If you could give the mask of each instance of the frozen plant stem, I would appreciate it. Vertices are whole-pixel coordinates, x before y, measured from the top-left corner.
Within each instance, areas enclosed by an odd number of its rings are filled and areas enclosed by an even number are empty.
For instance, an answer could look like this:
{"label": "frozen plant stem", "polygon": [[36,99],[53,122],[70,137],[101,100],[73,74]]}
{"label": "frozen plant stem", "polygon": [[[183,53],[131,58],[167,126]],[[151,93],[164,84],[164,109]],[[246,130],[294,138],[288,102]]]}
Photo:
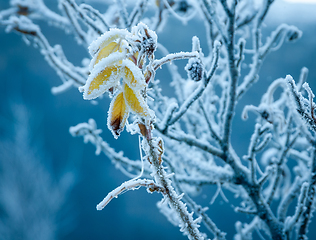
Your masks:
{"label": "frozen plant stem", "polygon": [[[226,46],[228,56],[229,78],[229,96],[227,104],[226,115],[224,121],[223,148],[224,153],[228,151],[229,144],[231,131],[231,125],[234,113],[236,102],[236,92],[238,77],[238,72],[237,68],[235,64],[234,47],[235,35],[235,5],[234,3],[232,9],[228,15],[228,21],[227,28],[228,36]],[[227,6],[225,4],[224,8],[228,12]],[[220,1],[223,3],[224,1]]]}
{"label": "frozen plant stem", "polygon": [[[199,205],[192,199],[186,193],[183,197],[183,198],[190,208],[194,210],[195,212],[196,213],[202,217],[205,227],[211,232],[212,232],[215,237],[215,239],[221,240],[225,240],[226,233],[221,231],[205,212],[209,209],[207,207],[205,208],[201,208],[203,207]],[[172,178],[172,179],[177,192],[183,192],[179,183],[175,177],[174,174]],[[175,172],[175,169],[165,157],[164,159],[170,169],[171,172]]]}
{"label": "frozen plant stem", "polygon": [[234,53],[235,29],[235,13],[236,3],[233,3],[232,9],[230,11],[226,5],[226,1],[222,0],[223,7],[227,14],[227,21],[228,19],[227,28],[228,36],[226,44],[226,48],[228,56],[229,80],[229,90],[226,112],[224,122],[224,129],[223,138],[222,149],[224,153],[224,159],[233,169],[237,178],[237,182],[241,181],[241,184],[249,195],[256,207],[258,216],[267,224],[270,230],[273,240],[280,240],[285,239],[282,231],[283,227],[278,221],[275,217],[267,203],[266,204],[260,193],[260,186],[257,184],[249,182],[249,178],[245,172],[241,169],[233,158],[228,156],[230,143],[231,126],[235,110],[237,100],[237,96],[236,92],[239,74],[236,65],[236,61]]}
{"label": "frozen plant stem", "polygon": [[74,0],[66,0],[67,2],[73,9],[83,21],[93,29],[94,29],[95,32],[100,35],[103,33],[102,29],[98,27],[98,25],[94,23],[92,19],[85,14],[82,9],[82,8],[77,5]]}
{"label": "frozen plant stem", "polygon": [[143,141],[145,141],[143,148],[149,159],[152,165],[154,177],[158,185],[162,187],[164,190],[165,195],[168,200],[171,207],[178,215],[181,222],[180,225],[181,228],[190,240],[202,240],[204,239],[201,235],[198,229],[198,225],[194,221],[192,215],[188,211],[186,205],[182,202],[180,197],[177,194],[171,184],[171,181],[164,170],[160,160],[158,156],[156,147],[154,145],[150,130],[147,130],[146,136],[144,136]]}
{"label": "frozen plant stem", "polygon": [[256,208],[256,212],[257,216],[266,223],[270,231],[273,240],[281,240],[285,239],[283,231],[283,225],[277,219],[274,215],[269,206],[264,199],[261,194],[261,187],[259,184],[251,182],[251,178],[247,172],[237,164],[235,160],[231,156],[225,157],[222,159],[229,164],[234,171],[235,175],[235,180],[236,184],[241,184],[249,196]]}
{"label": "frozen plant stem", "polygon": [[178,121],[186,112],[193,103],[202,95],[211,79],[215,71],[218,66],[217,63],[218,63],[220,46],[221,46],[220,42],[216,41],[214,43],[213,59],[211,68],[208,75],[203,77],[203,79],[200,84],[198,88],[186,99],[177,112],[175,112],[172,118],[168,123],[168,125],[171,125]]}
{"label": "frozen plant stem", "polygon": [[306,202],[305,205],[306,209],[303,213],[303,217],[300,224],[298,232],[298,238],[296,239],[303,240],[307,239],[306,235],[308,230],[308,226],[311,220],[313,212],[315,211],[315,206],[316,184],[316,146],[314,145],[313,159],[311,165],[311,170],[309,182],[308,181],[309,185],[307,192]]}
{"label": "frozen plant stem", "polygon": [[108,194],[97,206],[97,210],[101,210],[114,198],[116,198],[122,193],[129,190],[133,190],[138,188],[142,186],[145,187],[146,187],[150,190],[148,191],[156,191],[160,192],[164,190],[163,189],[155,184],[152,180],[144,179],[132,179],[126,182],[125,182],[115,189]]}

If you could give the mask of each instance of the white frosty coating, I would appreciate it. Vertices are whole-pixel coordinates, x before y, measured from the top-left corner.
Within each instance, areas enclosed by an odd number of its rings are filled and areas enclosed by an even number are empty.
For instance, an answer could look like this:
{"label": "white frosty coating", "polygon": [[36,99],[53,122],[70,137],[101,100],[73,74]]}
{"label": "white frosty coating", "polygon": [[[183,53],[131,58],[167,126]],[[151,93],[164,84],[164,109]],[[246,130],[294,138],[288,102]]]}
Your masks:
{"label": "white frosty coating", "polygon": [[[96,148],[96,154],[102,151],[112,162],[115,166],[117,168],[121,170],[130,171],[139,171],[142,169],[142,165],[140,161],[131,160],[123,156],[123,152],[117,152],[109,146],[107,142],[103,141],[102,137],[99,135],[102,131],[101,129],[97,129],[96,123],[94,119],[89,119],[88,123],[84,122],[79,124],[75,126],[70,127],[69,132],[74,137],[84,136],[84,142],[86,143],[90,141]],[[149,169],[149,163],[146,162],[144,165],[146,174],[148,175]],[[125,168],[128,169],[129,170],[125,170]]]}
{"label": "white frosty coating", "polygon": [[198,52],[202,52],[202,49],[200,47],[200,41],[198,37],[197,36],[193,36],[192,39],[192,52],[196,51]]}
{"label": "white frosty coating", "polygon": [[[247,19],[251,18],[253,12],[257,11],[258,7],[258,1],[254,0],[244,0],[239,2],[241,3],[237,5],[236,11],[238,14],[238,16],[242,16],[238,19],[237,23],[245,21]],[[262,3],[259,3],[259,5],[262,5]],[[261,2],[263,1],[261,0],[260,0]]]}
{"label": "white frosty coating", "polygon": [[73,82],[72,80],[68,80],[66,81],[62,84],[60,86],[54,87],[51,89],[52,94],[58,94],[64,92],[69,89],[69,88],[73,86]]}
{"label": "white frosty coating", "polygon": [[172,116],[173,112],[178,109],[179,106],[178,105],[176,102],[172,101],[173,102],[170,102],[168,107],[165,113],[163,118],[160,123],[160,128],[164,130],[167,125]]}
{"label": "white frosty coating", "polygon": [[[16,14],[17,8],[23,7],[28,9],[30,13],[28,16],[32,16],[33,19],[42,19],[48,21],[49,23],[62,28],[66,26],[68,26],[69,28],[70,23],[69,19],[61,15],[56,13],[48,8],[44,3],[43,0],[10,0],[10,4],[13,8],[7,10],[11,10],[11,14]],[[2,14],[5,16],[10,14],[10,12],[8,11],[1,11],[0,14],[0,20]]]}
{"label": "white frosty coating", "polygon": [[178,215],[174,214],[174,210],[169,206],[169,203],[167,198],[163,198],[161,201],[157,202],[157,206],[162,214],[167,218],[169,222],[173,224],[175,226],[179,226],[181,221]]}
{"label": "white frosty coating", "polygon": [[[247,120],[248,118],[248,112],[251,111],[252,111],[257,114],[260,114],[258,110],[259,110],[259,107],[257,107],[253,105],[246,105],[243,110],[243,111],[241,115],[243,120]],[[262,103],[260,106],[262,107]],[[265,106],[267,106],[266,104]]]}
{"label": "white frosty coating", "polygon": [[264,149],[272,138],[273,137],[271,133],[269,133],[265,135],[262,140],[261,143],[258,144],[255,150],[258,151],[264,150],[263,149],[263,147]]}
{"label": "white frosty coating", "polygon": [[[125,56],[126,56],[127,52],[126,49],[128,45],[128,43],[124,40],[123,39],[120,43],[119,49],[120,48],[124,50],[121,52],[117,51],[110,54],[109,55],[109,56],[105,58],[107,58],[113,55],[116,56],[116,54],[121,54]],[[95,66],[95,63],[97,59],[99,54],[95,54],[91,60],[89,66],[89,70],[92,71],[92,70]],[[103,59],[102,57],[101,61]]]}
{"label": "white frosty coating", "polygon": [[[266,120],[271,121],[277,121],[278,117],[280,117],[280,111],[278,110],[278,106],[274,105],[276,104],[274,97],[274,94],[279,87],[283,88],[286,92],[287,91],[286,80],[282,78],[279,78],[272,82],[265,94],[263,96],[261,102],[259,106],[248,105],[244,107],[242,114],[242,119],[247,119],[248,117],[248,111],[252,111],[260,116],[264,111],[268,114],[266,118]],[[291,101],[287,101],[284,97],[283,101],[286,101],[287,104],[291,104]]]}
{"label": "white frosty coating", "polygon": [[[95,55],[92,59],[89,65],[89,68],[90,72],[95,71],[97,71],[96,68],[100,69],[99,68],[101,67],[100,63],[103,62],[104,62],[103,66],[105,67],[111,65],[115,62],[124,59],[126,57],[126,53],[124,52],[120,52],[116,51],[118,52],[111,53],[108,57],[100,59],[100,61],[96,64],[95,64],[98,54]],[[106,61],[104,60],[107,59]]]}
{"label": "white frosty coating", "polygon": [[[7,26],[6,28],[6,32],[9,32],[16,28],[21,29],[27,32],[36,32],[40,31],[39,27],[37,25],[33,24],[31,20],[28,18],[24,16],[17,17],[15,16],[9,16],[11,17],[7,20],[3,21]],[[0,19],[1,21],[1,17]]]}
{"label": "white frosty coating", "polygon": [[[125,57],[125,53],[114,53],[109,56],[100,60],[95,66],[92,71],[87,80],[85,85],[79,88],[79,92],[84,92],[83,97],[84,99],[89,100],[97,98],[110,88],[115,86],[119,84],[118,80],[119,81],[121,77],[120,72],[120,67],[118,63]],[[97,89],[93,90],[88,96],[89,87],[94,78],[98,76],[106,67],[110,67],[111,66],[117,66],[118,68],[118,73],[116,74],[112,73],[108,80],[103,84],[99,86],[99,89]]]}
{"label": "white frosty coating", "polygon": [[[196,11],[194,7],[194,10],[192,11],[193,12],[187,15],[189,16],[181,16],[175,12],[173,8],[172,8],[167,0],[163,0],[164,4],[173,16],[179,20],[184,24],[188,24],[186,23],[195,16],[197,11]],[[195,1],[192,1],[192,3],[193,5]]]}
{"label": "white frosty coating", "polygon": [[144,76],[141,71],[132,61],[128,59],[124,59],[121,66],[123,67],[127,67],[132,73],[136,82],[134,83],[131,82],[130,79],[124,79],[128,86],[134,90],[140,90],[145,88],[146,86],[146,84]]}
{"label": "white frosty coating", "polygon": [[199,83],[195,81],[185,81],[185,83],[183,85],[183,94],[185,98],[189,97],[192,92],[199,86]]}
{"label": "white frosty coating", "polygon": [[267,104],[269,104],[273,103],[274,99],[274,94],[276,90],[278,87],[282,87],[283,89],[287,89],[286,82],[283,78],[280,78],[272,82],[267,91],[263,96],[262,99],[262,103],[263,101]]}
{"label": "white frosty coating", "polygon": [[279,25],[277,29],[272,32],[270,37],[268,37],[266,42],[264,46],[262,47],[261,51],[264,52],[268,50],[269,50],[269,48],[274,51],[280,48],[285,40],[290,41],[296,40],[302,36],[302,31],[300,31],[297,27],[290,25],[284,24],[284,23],[280,25]]}
{"label": "white frosty coating", "polygon": [[113,198],[117,198],[120,194],[126,191],[139,189],[138,188],[141,186],[144,186],[150,188],[151,186],[154,187],[156,186],[155,182],[153,180],[143,179],[136,179],[138,180],[133,179],[123,183],[118,187],[109,193],[97,206],[97,210],[102,210]]}
{"label": "white frosty coating", "polygon": [[122,29],[112,28],[107,32],[102,35],[91,43],[89,47],[89,52],[91,56],[94,56],[99,49],[102,48],[107,45],[114,40],[119,38],[123,39],[127,36],[126,35],[130,34],[126,29]]}
{"label": "white frosty coating", "polygon": [[[256,216],[257,217],[254,217],[252,221],[248,224],[247,223],[243,224],[239,221],[238,220],[235,224],[235,226],[237,233],[234,238],[234,240],[239,240],[252,239],[252,233],[254,230],[259,228],[260,218]],[[260,233],[259,230],[258,232]],[[263,237],[262,239],[264,239]]]}
{"label": "white frosty coating", "polygon": [[311,88],[310,88],[308,83],[306,82],[301,86],[303,86],[307,93],[308,93],[309,101],[312,102],[312,100],[315,96],[312,91]]}
{"label": "white frosty coating", "polygon": [[131,40],[133,37],[133,35],[135,35],[139,37],[143,37],[144,34],[145,36],[145,28],[152,39],[154,43],[157,43],[157,33],[156,35],[155,31],[149,29],[149,28],[145,23],[141,22],[136,25],[137,26],[132,27],[131,34]]}
{"label": "white frosty coating", "polygon": [[301,187],[301,192],[298,198],[298,203],[296,207],[295,213],[292,217],[288,216],[285,220],[284,224],[285,232],[290,231],[291,231],[295,224],[299,221],[300,217],[304,212],[306,210],[305,201],[307,197],[307,193],[309,186],[310,185],[306,182],[304,182]]}
{"label": "white frosty coating", "polygon": [[188,61],[187,66],[186,64],[185,69],[187,72],[188,78],[192,79],[193,81],[197,81],[201,80],[203,73],[203,65],[200,59],[198,58],[190,58]]}
{"label": "white frosty coating", "polygon": [[154,69],[156,69],[166,63],[171,62],[175,60],[191,58],[197,58],[199,57],[199,53],[197,52],[179,52],[177,53],[173,53],[169,54],[164,57],[163,58],[154,60],[152,64]]}

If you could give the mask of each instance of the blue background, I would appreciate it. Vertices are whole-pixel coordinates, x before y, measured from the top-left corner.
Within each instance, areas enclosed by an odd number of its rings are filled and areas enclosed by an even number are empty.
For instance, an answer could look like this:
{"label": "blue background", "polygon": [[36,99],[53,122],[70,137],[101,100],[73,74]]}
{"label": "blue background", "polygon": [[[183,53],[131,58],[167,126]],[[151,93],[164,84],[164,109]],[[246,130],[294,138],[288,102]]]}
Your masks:
{"label": "blue background", "polygon": [[[65,171],[73,171],[76,176],[76,183],[64,207],[72,222],[59,233],[60,239],[178,239],[187,239],[180,234],[178,227],[173,226],[161,215],[156,207],[156,202],[162,197],[157,194],[148,194],[145,189],[129,192],[114,200],[103,211],[96,211],[95,205],[105,197],[107,193],[129,179],[116,169],[104,155],[96,156],[94,147],[90,144],[85,145],[81,138],[73,138],[69,133],[69,127],[92,118],[96,120],[98,127],[104,130],[102,137],[116,149],[124,151],[125,155],[133,159],[139,158],[138,154],[137,137],[123,133],[119,140],[115,141],[106,126],[106,117],[109,101],[105,98],[95,105],[83,100],[81,95],[76,88],[53,97],[51,93],[51,88],[60,84],[60,79],[54,71],[43,59],[41,55],[32,45],[28,46],[21,40],[21,36],[14,33],[5,34],[3,26],[0,30],[0,140],[8,138],[12,133],[12,125],[14,121],[10,107],[11,102],[23,102],[32,113],[30,130],[32,134],[33,145],[39,144],[50,160],[43,159],[43,163],[57,179]],[[251,116],[246,122],[240,120],[241,112],[245,104],[258,104],[262,93],[273,80],[290,74],[297,80],[303,65],[310,69],[308,80],[312,89],[316,89],[315,81],[316,77],[316,22],[304,13],[304,8],[300,8],[300,12],[290,17],[286,7],[270,13],[264,33],[268,33],[286,18],[286,23],[298,26],[303,32],[302,38],[294,43],[286,43],[276,52],[271,53],[266,59],[260,72],[260,80],[241,100],[235,116],[232,140],[237,153],[244,155],[247,150],[248,141],[253,129],[255,116]],[[204,27],[200,21],[191,21],[184,29],[181,23],[171,18],[169,23],[165,27],[164,31],[158,35],[158,40],[164,44],[171,52],[191,50],[191,37],[195,35],[200,37],[203,49],[207,50],[204,37]],[[226,203],[218,198],[210,208],[210,218],[217,223],[219,228],[228,233],[227,239],[231,239],[235,231],[234,224],[236,220],[247,221],[252,220],[244,215],[234,213],[232,205],[235,202]],[[44,24],[43,31],[52,45],[61,43],[68,59],[79,65],[83,56],[88,57],[86,50],[77,46],[71,35],[66,35],[60,30],[53,28],[49,28]],[[203,188],[202,197],[202,203],[207,206],[216,189],[213,187]],[[161,79],[164,85],[168,86],[168,76],[158,72],[157,77]],[[4,0],[0,2],[0,10],[4,9],[9,5]],[[311,229],[310,236],[316,236],[315,230]],[[9,159],[0,159],[0,161],[9,161]],[[187,64],[183,61],[181,66]],[[276,17],[275,13],[281,14]],[[232,196],[227,192],[228,197]]]}

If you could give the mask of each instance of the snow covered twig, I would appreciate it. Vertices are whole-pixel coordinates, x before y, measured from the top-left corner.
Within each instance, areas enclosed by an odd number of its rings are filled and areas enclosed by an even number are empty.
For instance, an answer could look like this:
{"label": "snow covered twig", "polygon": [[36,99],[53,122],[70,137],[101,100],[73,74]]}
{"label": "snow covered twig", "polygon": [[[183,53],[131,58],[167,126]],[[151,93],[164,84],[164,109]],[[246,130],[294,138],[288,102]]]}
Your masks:
{"label": "snow covered twig", "polygon": [[150,193],[155,192],[160,192],[164,193],[164,189],[161,187],[156,185],[154,181],[146,179],[135,179],[137,180],[132,179],[123,183],[118,187],[109,193],[97,206],[97,210],[102,210],[113,198],[117,198],[118,196],[124,192],[137,189],[140,187],[146,187]]}

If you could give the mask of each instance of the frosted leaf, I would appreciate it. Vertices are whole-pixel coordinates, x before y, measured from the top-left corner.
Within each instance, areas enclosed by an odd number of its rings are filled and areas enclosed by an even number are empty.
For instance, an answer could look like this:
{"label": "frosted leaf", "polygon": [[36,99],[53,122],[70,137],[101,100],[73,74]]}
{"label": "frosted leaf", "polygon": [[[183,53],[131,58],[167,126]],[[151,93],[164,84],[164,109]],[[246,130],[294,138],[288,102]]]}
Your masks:
{"label": "frosted leaf", "polygon": [[102,59],[107,57],[116,52],[121,53],[123,53],[122,52],[126,54],[124,50],[125,50],[124,46],[128,46],[127,45],[126,41],[122,40],[123,41],[115,42],[111,42],[107,45],[102,48],[93,58],[91,61],[90,65],[90,69]]}
{"label": "frosted leaf", "polygon": [[131,61],[127,59],[124,59],[122,63],[123,75],[122,75],[124,79],[125,83],[127,83],[129,87],[134,89],[135,90],[140,90],[145,88],[146,86],[145,80],[144,76],[139,68]]}
{"label": "frosted leaf", "polygon": [[93,69],[87,80],[85,85],[79,88],[80,92],[84,92],[83,97],[84,99],[89,100],[94,99],[98,97],[111,88],[116,87],[119,83],[121,76],[121,69],[119,65],[120,61],[123,59],[124,55],[119,53],[115,53],[108,57],[101,60]]}
{"label": "frosted leaf", "polygon": [[127,105],[123,96],[123,92],[118,93],[111,102],[110,108],[108,114],[108,127],[111,131],[112,132],[114,137],[118,138],[120,134],[123,130],[128,116],[129,110]]}
{"label": "frosted leaf", "polygon": [[111,30],[107,32],[102,35],[90,44],[89,48],[89,52],[92,57],[94,57],[94,56],[99,50],[100,49],[104,48],[105,46],[117,39],[124,39],[129,33],[126,29],[122,29],[112,28]]}
{"label": "frosted leaf", "polygon": [[115,52],[102,59],[100,59],[97,63],[98,55],[95,55],[95,56],[91,61],[89,65],[89,69],[91,73],[94,72],[99,72],[104,68],[107,66],[112,65],[118,62],[119,63],[121,64],[121,61],[125,58],[126,54],[123,52],[124,53],[119,52]]}
{"label": "frosted leaf", "polygon": [[86,85],[79,90],[84,91],[83,98],[87,100],[95,99],[111,88],[115,87],[120,77],[120,70],[118,66],[109,66],[96,75],[95,74],[91,74],[87,81]]}
{"label": "frosted leaf", "polygon": [[124,84],[123,88],[124,94],[124,98],[131,111],[138,115],[143,116],[149,116],[149,109],[146,103],[141,95],[139,91],[135,91],[132,89],[126,84]]}

